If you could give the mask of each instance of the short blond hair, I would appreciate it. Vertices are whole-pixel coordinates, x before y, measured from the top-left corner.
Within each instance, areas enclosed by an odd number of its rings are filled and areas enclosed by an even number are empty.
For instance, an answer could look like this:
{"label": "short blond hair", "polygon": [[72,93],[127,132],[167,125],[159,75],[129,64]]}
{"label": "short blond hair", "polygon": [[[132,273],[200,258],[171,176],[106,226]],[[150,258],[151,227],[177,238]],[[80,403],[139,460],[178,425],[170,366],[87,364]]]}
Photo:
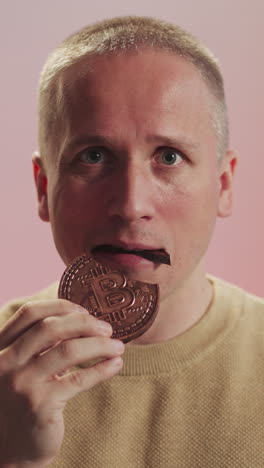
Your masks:
{"label": "short blond hair", "polygon": [[64,40],[49,56],[40,75],[38,101],[39,111],[38,115],[39,143],[40,154],[45,157],[50,148],[54,151],[54,140],[59,134],[59,127],[65,96],[59,80],[62,72],[73,66],[85,57],[107,54],[120,54],[146,47],[163,50],[184,58],[195,66],[202,76],[215,100],[214,111],[212,117],[212,123],[218,138],[218,158],[222,158],[228,146],[228,122],[223,79],[217,60],[208,48],[203,45],[193,36],[178,26],[150,17],[127,16],[109,19],[87,26]]}

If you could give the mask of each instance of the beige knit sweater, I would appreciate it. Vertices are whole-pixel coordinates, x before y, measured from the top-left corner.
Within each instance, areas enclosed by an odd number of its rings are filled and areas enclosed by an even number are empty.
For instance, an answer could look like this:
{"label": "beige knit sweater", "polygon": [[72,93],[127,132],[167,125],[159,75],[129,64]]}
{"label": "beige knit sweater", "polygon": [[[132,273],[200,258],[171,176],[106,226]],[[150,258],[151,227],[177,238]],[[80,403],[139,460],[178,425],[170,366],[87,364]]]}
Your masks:
{"label": "beige knit sweater", "polygon": [[[208,275],[214,286],[214,302],[195,326],[181,335],[161,344],[127,346],[124,357],[124,366],[119,375],[72,399],[65,409],[66,433],[61,451],[50,467],[55,468],[175,468],[264,468],[264,300],[251,295],[232,285]],[[5,307],[0,313],[0,325],[22,304],[22,300]],[[53,286],[31,299],[55,297],[57,285]]]}

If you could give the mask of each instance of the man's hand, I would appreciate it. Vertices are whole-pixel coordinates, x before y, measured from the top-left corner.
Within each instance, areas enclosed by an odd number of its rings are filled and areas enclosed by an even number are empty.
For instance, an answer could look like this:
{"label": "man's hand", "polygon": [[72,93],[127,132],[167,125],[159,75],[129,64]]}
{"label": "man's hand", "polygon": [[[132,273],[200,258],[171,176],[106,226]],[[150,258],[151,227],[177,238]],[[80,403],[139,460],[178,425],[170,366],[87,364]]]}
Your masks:
{"label": "man's hand", "polygon": [[[0,467],[43,467],[50,463],[59,451],[63,439],[64,431],[63,411],[67,401],[80,392],[87,390],[100,382],[116,375],[122,366],[123,342],[111,339],[112,329],[110,325],[93,317],[83,308],[65,300],[30,302],[21,307],[0,332]],[[104,359],[88,368],[72,368],[93,359]]]}

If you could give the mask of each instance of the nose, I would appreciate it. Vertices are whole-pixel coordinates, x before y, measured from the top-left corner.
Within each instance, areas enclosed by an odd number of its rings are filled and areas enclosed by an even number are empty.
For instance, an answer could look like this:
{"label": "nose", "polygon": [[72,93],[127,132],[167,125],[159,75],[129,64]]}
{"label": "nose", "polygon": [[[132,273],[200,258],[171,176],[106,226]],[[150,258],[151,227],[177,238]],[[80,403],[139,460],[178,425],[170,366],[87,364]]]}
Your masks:
{"label": "nose", "polygon": [[154,181],[149,170],[142,164],[135,164],[131,163],[119,170],[117,175],[114,179],[110,189],[111,193],[109,197],[108,214],[109,216],[118,218],[126,222],[132,222],[140,220],[149,220],[153,218],[154,212],[154,206],[155,192]]}

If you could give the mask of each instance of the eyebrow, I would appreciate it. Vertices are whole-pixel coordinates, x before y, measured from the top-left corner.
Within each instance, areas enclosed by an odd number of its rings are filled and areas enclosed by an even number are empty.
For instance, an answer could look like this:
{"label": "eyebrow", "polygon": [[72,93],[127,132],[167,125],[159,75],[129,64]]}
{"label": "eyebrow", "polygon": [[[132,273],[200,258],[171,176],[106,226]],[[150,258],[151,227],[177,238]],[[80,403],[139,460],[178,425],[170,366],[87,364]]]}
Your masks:
{"label": "eyebrow", "polygon": [[155,135],[150,135],[147,139],[147,141],[166,144],[166,145],[171,146],[179,146],[184,148],[190,151],[194,151],[198,149],[198,145],[196,144],[188,138],[182,135],[175,137],[177,136],[170,136],[162,135],[156,134],[158,135],[153,134]]}
{"label": "eyebrow", "polygon": [[[163,146],[170,146],[185,150],[192,152],[196,151],[199,146],[184,136],[169,136],[157,134],[154,134],[147,137],[146,141],[150,143],[154,142]],[[99,135],[81,136],[72,139],[66,146],[66,151],[71,151],[75,148],[87,145],[96,145],[117,146],[121,143],[115,138],[101,135],[97,134]]]}

